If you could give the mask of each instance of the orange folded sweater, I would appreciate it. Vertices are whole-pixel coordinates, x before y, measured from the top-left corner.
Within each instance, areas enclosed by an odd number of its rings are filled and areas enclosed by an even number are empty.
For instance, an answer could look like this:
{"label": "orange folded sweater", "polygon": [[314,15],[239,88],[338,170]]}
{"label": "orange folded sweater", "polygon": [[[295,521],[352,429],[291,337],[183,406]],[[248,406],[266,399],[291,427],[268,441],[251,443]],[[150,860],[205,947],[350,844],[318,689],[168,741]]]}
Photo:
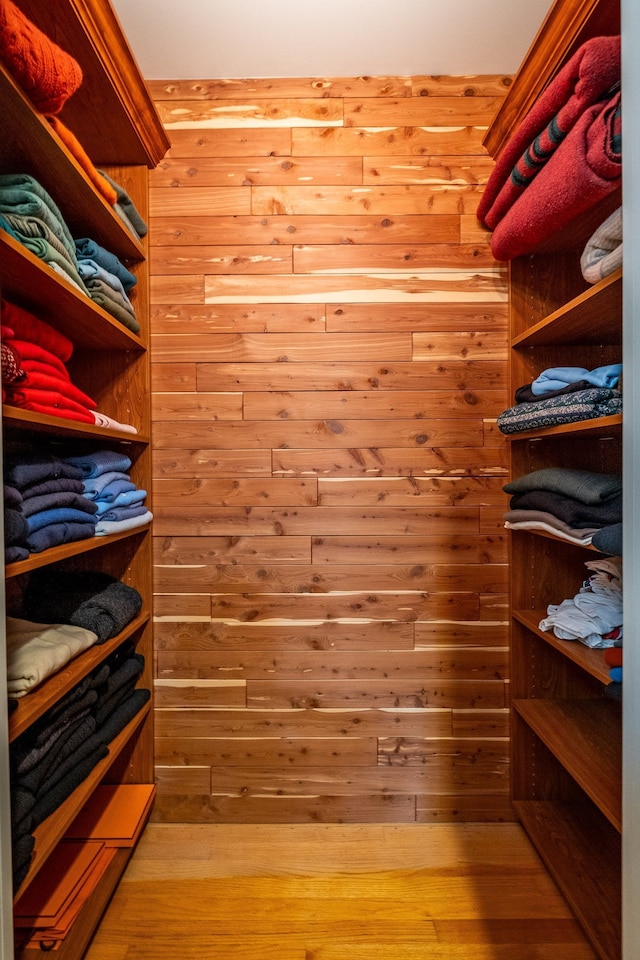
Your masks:
{"label": "orange folded sweater", "polygon": [[77,138],[59,118],[54,116],[46,117],[56,133],[87,175],[96,189],[112,207],[117,201],[117,192],[98,171]]}
{"label": "orange folded sweater", "polygon": [[40,112],[47,114],[57,114],[72,94],[77,90],[82,81],[82,71],[77,61],[54,42],[23,14],[21,10],[10,0],[0,0],[0,58],[13,77]]}

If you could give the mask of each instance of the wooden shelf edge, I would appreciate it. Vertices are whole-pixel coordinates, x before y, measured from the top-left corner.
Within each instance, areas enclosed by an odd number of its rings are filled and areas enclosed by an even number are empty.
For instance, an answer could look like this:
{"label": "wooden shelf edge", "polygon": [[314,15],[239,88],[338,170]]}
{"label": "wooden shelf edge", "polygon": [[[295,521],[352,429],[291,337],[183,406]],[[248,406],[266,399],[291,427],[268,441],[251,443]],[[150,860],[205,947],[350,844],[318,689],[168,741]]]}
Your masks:
{"label": "wooden shelf edge", "polygon": [[621,716],[614,702],[605,699],[581,700],[551,700],[536,698],[513,701],[513,708],[556,758],[617,832],[621,832],[622,822],[621,770]]}
{"label": "wooden shelf edge", "polygon": [[150,621],[150,613],[142,613],[128,624],[119,634],[102,644],[94,645],[72,660],[57,672],[46,679],[37,688],[18,699],[18,705],[9,718],[9,742],[13,742],[19,736],[75,685],[104,660],[127,639]]}
{"label": "wooden shelf edge", "polygon": [[85,348],[104,351],[106,347],[118,350],[136,350],[142,352],[146,346],[139,337],[60,275],[56,273],[42,260],[4,231],[0,230],[0,275],[3,299],[10,301],[19,296],[22,305],[34,311],[58,330],[73,340],[75,349]]}
{"label": "wooden shelf edge", "polygon": [[597,431],[605,431],[622,427],[622,414],[616,414],[610,416],[575,422],[558,426],[518,432],[504,435],[508,441],[528,440],[546,437],[561,436],[569,434],[582,433]]}
{"label": "wooden shelf edge", "polygon": [[582,805],[550,801],[514,800],[513,804],[523,826],[556,883],[599,954],[602,960],[621,960],[621,847],[620,838],[603,818],[586,803]]}
{"label": "wooden shelf edge", "polygon": [[54,547],[36,554],[32,554],[30,558],[10,564],[5,567],[5,577],[10,578],[22,575],[44,566],[88,552],[106,547],[115,542],[147,532],[151,529],[151,522],[125,531],[104,536],[93,536],[87,539]]}
{"label": "wooden shelf edge", "polygon": [[597,301],[603,300],[612,294],[622,297],[622,269],[619,269],[608,277],[598,282],[528,329],[514,338],[511,343],[512,348],[526,348],[533,345],[551,342],[558,343],[558,328],[563,320],[570,314],[579,311],[585,304],[596,301],[596,306],[600,307]]}
{"label": "wooden shelf edge", "polygon": [[151,709],[151,703],[149,700],[120,733],[108,744],[109,754],[95,766],[88,776],[60,806],[34,830],[35,842],[34,856],[29,871],[18,892],[19,893],[30,883],[46,861],[73,821],[82,805],[88,800],[96,786],[108,772],[110,767],[149,714]]}
{"label": "wooden shelf edge", "polygon": [[578,665],[590,675],[605,685],[609,685],[611,681],[608,667],[604,661],[603,650],[590,648],[578,641],[570,641],[557,638],[553,633],[541,630],[538,625],[547,613],[543,610],[512,610],[512,617],[543,641],[557,650],[565,657]]}
{"label": "wooden shelf edge", "polygon": [[22,408],[14,407],[9,404],[2,404],[2,416],[4,425],[15,425],[28,426],[40,432],[54,433],[61,436],[86,437],[93,440],[122,443],[136,443],[148,446],[150,440],[149,436],[100,426],[46,414],[42,414]]}

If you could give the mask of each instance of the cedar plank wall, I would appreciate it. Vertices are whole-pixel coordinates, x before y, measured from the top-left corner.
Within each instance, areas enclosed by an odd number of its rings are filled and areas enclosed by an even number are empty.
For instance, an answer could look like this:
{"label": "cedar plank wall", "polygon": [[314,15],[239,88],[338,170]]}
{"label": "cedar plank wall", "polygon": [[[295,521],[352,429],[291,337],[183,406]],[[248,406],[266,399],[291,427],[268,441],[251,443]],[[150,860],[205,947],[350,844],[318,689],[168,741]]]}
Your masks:
{"label": "cedar plank wall", "polygon": [[506,405],[506,289],[505,267],[495,263],[473,213],[491,165],[480,141],[510,82],[501,77],[152,82],[150,86],[173,146],[151,178],[150,202],[157,680],[156,757],[159,790],[156,820],[234,822],[508,820],[506,546],[502,528],[507,451],[494,419]]}

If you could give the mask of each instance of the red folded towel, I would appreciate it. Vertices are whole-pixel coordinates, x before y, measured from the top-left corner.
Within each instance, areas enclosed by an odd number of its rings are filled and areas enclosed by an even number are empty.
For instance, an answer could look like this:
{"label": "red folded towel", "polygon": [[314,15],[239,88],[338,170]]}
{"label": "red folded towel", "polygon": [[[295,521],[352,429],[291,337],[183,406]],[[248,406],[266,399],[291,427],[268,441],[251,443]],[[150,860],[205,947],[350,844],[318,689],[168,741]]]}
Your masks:
{"label": "red folded towel", "polygon": [[29,20],[11,0],[0,0],[0,57],[10,73],[34,104],[37,109],[46,114],[55,114],[59,112],[72,94],[77,90],[82,81],[82,71],[77,61],[49,38],[33,23]]}
{"label": "red folded towel", "polygon": [[73,345],[71,340],[48,324],[23,308],[4,300],[1,305],[3,322],[13,329],[15,335],[14,339],[34,342],[56,356],[64,362],[69,360],[73,351]]}
{"label": "red folded towel", "polygon": [[550,83],[509,140],[493,170],[478,206],[477,217],[486,226],[493,229],[546,161],[554,152],[587,108],[600,100],[620,80],[620,36],[593,37],[579,49]]}
{"label": "red folded towel", "polygon": [[543,244],[556,232],[614,191],[621,184],[621,166],[620,93],[604,105],[598,104],[588,107],[563,142],[532,182],[496,226],[491,239],[491,250],[497,260],[507,260],[531,252]]}

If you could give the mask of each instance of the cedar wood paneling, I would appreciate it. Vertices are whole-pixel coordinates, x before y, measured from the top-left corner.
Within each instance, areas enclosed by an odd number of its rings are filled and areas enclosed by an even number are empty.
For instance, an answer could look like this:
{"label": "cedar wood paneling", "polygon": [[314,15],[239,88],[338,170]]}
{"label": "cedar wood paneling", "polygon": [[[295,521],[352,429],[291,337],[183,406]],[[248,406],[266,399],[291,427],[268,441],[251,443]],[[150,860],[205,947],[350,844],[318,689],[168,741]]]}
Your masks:
{"label": "cedar wood paneling", "polygon": [[480,141],[509,84],[503,77],[378,78],[151,82],[150,86],[173,146],[151,177],[150,201],[157,681],[156,758],[159,791],[156,820],[232,822],[481,820],[512,818],[508,804],[506,546],[501,523],[507,452],[494,420],[506,404],[506,276],[474,219],[476,204],[492,165]]}

